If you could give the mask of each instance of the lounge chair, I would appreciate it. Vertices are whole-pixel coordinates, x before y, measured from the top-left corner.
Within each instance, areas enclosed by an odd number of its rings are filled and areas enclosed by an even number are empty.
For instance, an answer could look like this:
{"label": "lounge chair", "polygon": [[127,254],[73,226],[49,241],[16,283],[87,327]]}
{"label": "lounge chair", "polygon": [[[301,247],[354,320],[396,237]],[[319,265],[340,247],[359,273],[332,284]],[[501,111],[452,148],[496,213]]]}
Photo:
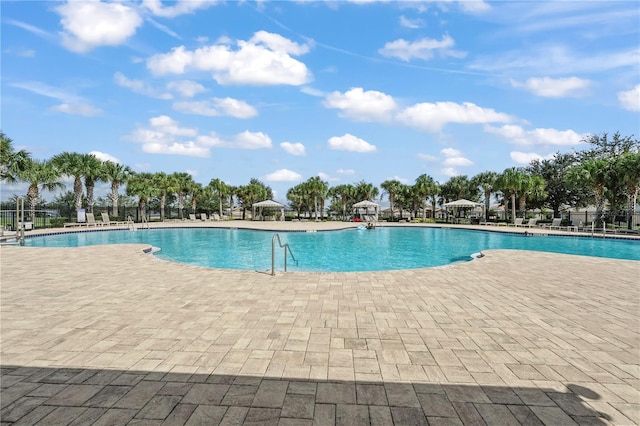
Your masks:
{"label": "lounge chair", "polygon": [[510,224],[507,225],[509,226],[514,226],[516,227],[523,226],[523,218],[515,218],[514,221],[514,223]]}
{"label": "lounge chair", "polygon": [[189,220],[192,221],[196,221],[196,215],[192,213],[193,214],[189,214]]}
{"label": "lounge chair", "polygon": [[214,221],[218,221],[220,220],[220,216],[217,214],[215,213],[210,216],[210,220]]}
{"label": "lounge chair", "polygon": [[537,218],[532,218],[526,223],[528,224],[524,224],[522,225],[530,228],[535,227],[537,227]]}
{"label": "lounge chair", "polygon": [[584,225],[582,220],[580,219],[573,218],[572,220],[571,218],[571,225],[567,227],[567,230],[572,231],[576,231],[576,232],[584,229]]}
{"label": "lounge chair", "polygon": [[201,219],[202,221],[206,221],[208,220],[207,218],[207,214],[205,213],[201,213]]}
{"label": "lounge chair", "polygon": [[550,224],[545,224],[544,223],[543,228],[548,229],[559,229],[563,228],[561,226],[562,218],[553,218],[552,223]]}
{"label": "lounge chair", "polygon": [[92,226],[96,226],[96,228],[99,224],[101,226],[104,224],[101,222],[96,221],[93,213],[86,213],[86,217],[87,221],[86,223],[87,227]]}
{"label": "lounge chair", "polygon": [[101,214],[102,220],[102,224],[105,226],[122,226],[127,224],[127,222],[121,221],[111,221],[108,213],[104,212],[102,213]]}

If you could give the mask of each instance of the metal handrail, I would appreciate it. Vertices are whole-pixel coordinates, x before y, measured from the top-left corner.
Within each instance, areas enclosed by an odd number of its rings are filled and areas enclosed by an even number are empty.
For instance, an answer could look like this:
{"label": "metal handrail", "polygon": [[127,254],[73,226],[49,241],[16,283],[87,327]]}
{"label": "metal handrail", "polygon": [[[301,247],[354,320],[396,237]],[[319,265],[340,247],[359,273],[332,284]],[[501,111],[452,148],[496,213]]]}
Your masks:
{"label": "metal handrail", "polygon": [[288,243],[282,244],[279,234],[275,233],[272,238],[272,260],[271,275],[275,275],[275,241],[277,237],[279,246],[284,249],[284,271],[287,272],[287,251],[289,252],[293,260],[296,262],[298,262],[292,252]]}

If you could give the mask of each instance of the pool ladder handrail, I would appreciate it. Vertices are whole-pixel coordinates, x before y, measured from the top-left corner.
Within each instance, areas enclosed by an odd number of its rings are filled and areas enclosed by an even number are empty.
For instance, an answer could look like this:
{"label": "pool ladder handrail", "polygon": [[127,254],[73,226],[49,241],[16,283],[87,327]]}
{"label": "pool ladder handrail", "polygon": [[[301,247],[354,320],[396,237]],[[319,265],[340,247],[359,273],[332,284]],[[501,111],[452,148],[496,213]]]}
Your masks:
{"label": "pool ladder handrail", "polygon": [[288,243],[282,244],[279,234],[275,233],[272,238],[272,256],[271,275],[275,275],[275,241],[277,238],[279,246],[284,249],[284,272],[287,272],[287,251],[289,252],[293,260],[297,263],[297,260],[293,254]]}

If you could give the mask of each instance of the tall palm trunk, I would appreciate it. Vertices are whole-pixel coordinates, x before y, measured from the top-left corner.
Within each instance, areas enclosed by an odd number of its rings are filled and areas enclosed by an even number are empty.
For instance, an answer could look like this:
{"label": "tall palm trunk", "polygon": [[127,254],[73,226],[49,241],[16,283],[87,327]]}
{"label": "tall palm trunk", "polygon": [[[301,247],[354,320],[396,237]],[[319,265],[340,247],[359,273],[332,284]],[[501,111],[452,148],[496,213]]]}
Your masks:
{"label": "tall palm trunk", "polygon": [[166,194],[163,193],[161,196],[160,201],[160,218],[162,222],[164,222],[165,216],[166,195]]}
{"label": "tall palm trunk", "polygon": [[39,194],[39,190],[37,185],[30,185],[27,192],[27,196],[29,203],[29,207],[30,217],[31,221],[35,222],[35,212]]}
{"label": "tall palm trunk", "polygon": [[93,213],[93,207],[95,203],[94,196],[94,190],[95,184],[91,181],[85,183],[86,188],[87,192],[87,209],[89,213]]}
{"label": "tall palm trunk", "polygon": [[76,176],[74,179],[74,187],[75,205],[76,211],[80,210],[82,207],[82,187],[83,189],[82,181],[80,176]]}
{"label": "tall palm trunk", "polygon": [[514,223],[515,225],[516,213],[516,194],[514,190],[512,190],[511,193],[511,197],[512,217],[512,223]]}
{"label": "tall palm trunk", "polygon": [[116,182],[113,182],[111,186],[111,190],[112,212],[112,216],[118,216],[118,200],[119,202],[118,189],[119,185],[116,184]]}

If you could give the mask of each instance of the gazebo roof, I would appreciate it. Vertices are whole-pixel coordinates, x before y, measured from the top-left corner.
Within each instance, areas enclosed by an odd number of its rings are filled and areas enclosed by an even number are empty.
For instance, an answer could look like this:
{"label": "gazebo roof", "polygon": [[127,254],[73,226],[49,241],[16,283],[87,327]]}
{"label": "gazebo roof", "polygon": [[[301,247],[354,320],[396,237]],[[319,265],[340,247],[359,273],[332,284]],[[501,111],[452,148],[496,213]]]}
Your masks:
{"label": "gazebo roof", "polygon": [[458,200],[443,204],[443,206],[448,207],[473,207],[482,206],[482,204],[481,203],[477,203],[469,200],[464,199],[460,199]]}
{"label": "gazebo roof", "polygon": [[355,208],[378,208],[380,207],[377,203],[367,200],[366,200],[353,204],[354,209]]}
{"label": "gazebo roof", "polygon": [[252,204],[252,207],[272,207],[285,208],[284,204],[271,200],[266,200],[258,202]]}

